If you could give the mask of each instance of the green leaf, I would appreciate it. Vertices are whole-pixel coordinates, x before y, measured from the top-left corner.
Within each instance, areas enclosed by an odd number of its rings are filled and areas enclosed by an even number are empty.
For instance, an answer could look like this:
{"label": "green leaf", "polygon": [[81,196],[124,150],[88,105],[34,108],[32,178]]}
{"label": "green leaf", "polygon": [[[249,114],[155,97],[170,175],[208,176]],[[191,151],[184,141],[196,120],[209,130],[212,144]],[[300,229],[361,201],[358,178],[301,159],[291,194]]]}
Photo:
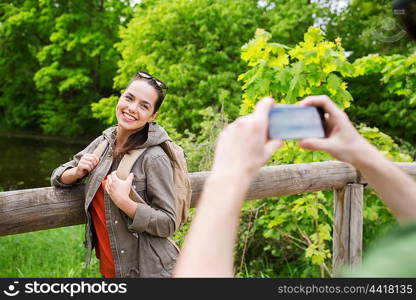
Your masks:
{"label": "green leaf", "polygon": [[289,90],[286,97],[286,102],[289,103],[294,103],[296,100],[299,94],[300,89],[302,84],[301,79],[301,74],[303,67],[304,66],[302,61],[298,61],[300,62],[295,63],[293,67],[293,79],[291,80]]}

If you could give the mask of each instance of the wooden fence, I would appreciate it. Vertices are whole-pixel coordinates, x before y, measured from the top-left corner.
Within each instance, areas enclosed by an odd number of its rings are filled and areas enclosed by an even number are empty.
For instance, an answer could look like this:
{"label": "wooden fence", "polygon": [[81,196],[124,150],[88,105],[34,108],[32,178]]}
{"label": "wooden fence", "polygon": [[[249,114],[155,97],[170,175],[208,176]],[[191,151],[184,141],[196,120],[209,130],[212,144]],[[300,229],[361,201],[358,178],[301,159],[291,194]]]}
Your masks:
{"label": "wooden fence", "polygon": [[[342,266],[351,266],[361,261],[363,220],[362,210],[363,204],[363,191],[367,183],[358,171],[348,164],[335,161],[263,167],[253,182],[246,196],[246,200],[304,193],[332,189],[334,193],[333,255],[333,274]],[[85,217],[83,201],[83,184],[72,188],[59,188],[49,187],[14,191],[0,192],[0,236],[80,224],[85,223]],[[193,194],[192,199],[192,206],[196,205],[209,172],[190,173]],[[416,179],[416,163],[396,163],[402,170]]]}

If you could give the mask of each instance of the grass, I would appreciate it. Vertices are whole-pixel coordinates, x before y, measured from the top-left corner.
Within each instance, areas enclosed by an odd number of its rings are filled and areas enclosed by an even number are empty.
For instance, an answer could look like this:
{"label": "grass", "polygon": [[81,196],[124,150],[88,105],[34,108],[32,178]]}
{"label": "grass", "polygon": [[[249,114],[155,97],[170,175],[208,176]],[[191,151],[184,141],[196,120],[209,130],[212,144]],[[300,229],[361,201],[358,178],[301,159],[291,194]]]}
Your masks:
{"label": "grass", "polygon": [[85,268],[86,250],[83,245],[84,237],[84,225],[73,226],[34,232],[0,237],[0,275],[1,278],[10,277],[38,277],[43,278],[47,277],[58,278],[101,278],[99,271],[99,264],[93,252],[91,264]]}
{"label": "grass", "polygon": [[[99,262],[93,252],[91,262],[89,266],[85,268],[86,250],[83,245],[84,239],[84,225],[79,225],[46,230],[0,237],[0,278],[18,278],[27,277],[31,278],[35,277],[40,278],[100,278],[102,277],[99,271]],[[188,216],[188,222],[176,233],[175,238],[179,245],[182,244],[195,210],[191,209]]]}

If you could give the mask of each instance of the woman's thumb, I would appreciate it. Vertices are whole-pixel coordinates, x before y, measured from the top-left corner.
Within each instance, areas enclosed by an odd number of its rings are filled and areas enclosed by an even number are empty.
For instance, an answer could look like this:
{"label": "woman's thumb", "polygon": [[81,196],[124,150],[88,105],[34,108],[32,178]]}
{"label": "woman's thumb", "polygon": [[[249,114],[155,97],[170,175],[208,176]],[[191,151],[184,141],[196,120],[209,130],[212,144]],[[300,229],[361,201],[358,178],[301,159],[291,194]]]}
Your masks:
{"label": "woman's thumb", "polygon": [[127,182],[132,183],[134,176],[134,174],[132,173],[130,173],[127,178]]}

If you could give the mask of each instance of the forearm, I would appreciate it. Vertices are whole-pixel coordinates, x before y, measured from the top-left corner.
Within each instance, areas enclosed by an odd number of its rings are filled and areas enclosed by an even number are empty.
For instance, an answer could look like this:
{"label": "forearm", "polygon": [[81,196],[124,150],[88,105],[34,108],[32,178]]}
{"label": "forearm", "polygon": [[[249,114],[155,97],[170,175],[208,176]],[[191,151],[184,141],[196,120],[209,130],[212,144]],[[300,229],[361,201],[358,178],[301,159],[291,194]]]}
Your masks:
{"label": "forearm", "polygon": [[182,253],[174,273],[174,277],[231,277],[234,275],[233,266],[233,253],[239,222],[240,211],[242,204],[250,183],[250,177],[235,173],[229,176],[223,175],[212,175],[207,179],[202,196],[198,205],[196,215],[186,238]]}
{"label": "forearm", "polygon": [[68,169],[65,171],[64,172],[58,180],[63,183],[66,184],[72,184],[74,183],[81,178],[77,173],[76,167],[75,167]]}
{"label": "forearm", "polygon": [[386,205],[390,208],[394,216],[401,221],[416,221],[416,182],[408,175],[402,171],[394,164],[385,157],[379,151],[372,147],[366,150],[354,164],[355,167],[360,170],[360,171],[369,184],[384,201]]}

